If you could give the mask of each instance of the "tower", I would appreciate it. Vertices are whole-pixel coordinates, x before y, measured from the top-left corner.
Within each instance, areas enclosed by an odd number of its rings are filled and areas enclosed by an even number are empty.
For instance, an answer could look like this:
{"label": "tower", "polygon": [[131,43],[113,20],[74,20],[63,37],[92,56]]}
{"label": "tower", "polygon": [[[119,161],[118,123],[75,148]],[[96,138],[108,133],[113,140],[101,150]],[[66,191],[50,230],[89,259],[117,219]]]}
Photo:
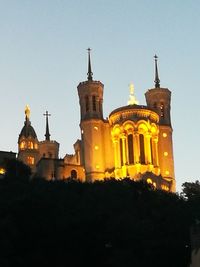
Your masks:
{"label": "tower", "polygon": [[25,120],[24,125],[20,133],[18,140],[18,159],[23,161],[26,164],[31,167],[33,174],[36,170],[36,165],[39,159],[39,143],[34,129],[31,125],[30,118],[30,109],[28,105],[27,105],[25,109]]}
{"label": "tower", "polygon": [[39,141],[39,145],[40,157],[47,158],[52,158],[56,159],[58,158],[59,148],[59,143],[55,141],[51,140],[50,139],[49,124],[48,118],[52,115],[48,113],[48,111],[45,112],[47,113],[42,114],[46,117],[46,123],[45,140],[40,142]]}
{"label": "tower", "polygon": [[103,107],[102,109],[103,97],[103,91],[104,85],[99,81],[94,81],[92,72],[90,55],[91,49],[88,49],[88,66],[87,81],[82,82],[77,86],[78,91],[80,108],[80,122],[82,145],[82,163],[85,167],[86,176],[86,180],[91,181],[95,179],[103,179],[104,177],[105,169],[104,150],[103,146],[104,142],[103,138],[104,132]]}
{"label": "tower", "polygon": [[162,177],[167,180],[171,182],[171,191],[175,191],[175,182],[174,165],[173,148],[172,133],[173,131],[171,123],[171,92],[168,88],[164,88],[160,87],[160,81],[158,71],[158,67],[157,62],[158,58],[155,54],[155,87],[149,90],[145,93],[146,103],[147,101],[147,106],[157,112],[159,116],[159,129],[158,146],[159,164]]}

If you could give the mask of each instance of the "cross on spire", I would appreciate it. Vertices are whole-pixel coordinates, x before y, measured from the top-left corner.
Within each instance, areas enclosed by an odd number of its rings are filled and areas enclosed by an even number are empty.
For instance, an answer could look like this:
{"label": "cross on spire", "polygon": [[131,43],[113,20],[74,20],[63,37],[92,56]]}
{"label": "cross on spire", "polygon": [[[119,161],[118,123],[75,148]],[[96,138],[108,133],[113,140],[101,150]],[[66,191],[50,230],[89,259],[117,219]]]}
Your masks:
{"label": "cross on spire", "polygon": [[154,79],[155,84],[155,88],[160,88],[160,81],[158,73],[158,69],[157,64],[158,56],[156,55],[154,56],[155,62],[155,81]]}
{"label": "cross on spire", "polygon": [[93,76],[92,78],[93,74],[93,73],[91,69],[91,61],[90,57],[91,49],[89,48],[87,49],[88,53],[88,73],[87,74],[88,78],[88,82],[89,80],[92,81],[93,80]]}
{"label": "cross on spire", "polygon": [[48,111],[45,112],[47,113],[42,114],[46,117],[46,133],[45,134],[46,140],[50,141],[50,135],[49,130],[48,117],[49,117],[52,115],[48,113]]}

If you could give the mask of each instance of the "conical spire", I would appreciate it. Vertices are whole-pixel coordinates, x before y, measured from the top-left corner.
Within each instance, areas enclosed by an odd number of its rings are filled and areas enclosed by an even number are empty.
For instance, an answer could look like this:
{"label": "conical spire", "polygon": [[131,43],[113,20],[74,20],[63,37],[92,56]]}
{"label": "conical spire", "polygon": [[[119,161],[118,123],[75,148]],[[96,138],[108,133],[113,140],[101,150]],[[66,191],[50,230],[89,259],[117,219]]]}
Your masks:
{"label": "conical spire", "polygon": [[93,74],[93,73],[91,69],[91,64],[90,55],[91,49],[90,48],[86,49],[88,50],[88,71],[87,75],[88,77],[88,82],[89,80],[92,81],[93,80],[93,76],[92,78]]}
{"label": "conical spire", "polygon": [[158,73],[157,60],[158,59],[157,55],[154,56],[155,60],[155,81],[154,79],[155,84],[155,88],[160,88],[160,81]]}
{"label": "conical spire", "polygon": [[47,110],[45,114],[43,114],[46,118],[46,127],[45,140],[50,141],[49,125],[48,122],[48,117],[52,115],[48,113],[48,112]]}

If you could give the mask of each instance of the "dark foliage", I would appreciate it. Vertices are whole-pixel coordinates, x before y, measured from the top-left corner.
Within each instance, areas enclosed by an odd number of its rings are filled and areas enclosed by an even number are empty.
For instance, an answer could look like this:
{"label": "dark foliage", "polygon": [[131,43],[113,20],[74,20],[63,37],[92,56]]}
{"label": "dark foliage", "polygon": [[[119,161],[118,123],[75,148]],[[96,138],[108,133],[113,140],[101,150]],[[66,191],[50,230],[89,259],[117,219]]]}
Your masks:
{"label": "dark foliage", "polygon": [[8,180],[12,182],[28,182],[30,179],[31,174],[31,170],[30,167],[25,164],[21,161],[16,159],[6,159],[5,166],[6,171],[5,175],[5,179]]}
{"label": "dark foliage", "polygon": [[[5,180],[0,180],[0,267],[18,266],[23,267],[41,266],[45,267],[84,266],[121,266],[126,267],[130,266],[139,267],[147,266],[186,267],[189,261],[190,253],[188,246],[189,242],[189,229],[192,219],[190,209],[185,199],[175,194],[154,190],[148,185],[142,182],[134,182],[128,179],[120,181],[108,180],[103,182],[87,183],[82,183],[75,180],[47,182],[41,179],[27,181],[28,179],[14,179],[14,175],[10,169]],[[10,174],[12,179],[8,178]]]}
{"label": "dark foliage", "polygon": [[194,182],[185,182],[182,186],[183,190],[181,195],[187,200],[186,205],[188,206],[188,210],[189,210],[191,214],[189,215],[191,216],[193,220],[193,224],[199,224],[200,222],[200,182],[198,181]]}

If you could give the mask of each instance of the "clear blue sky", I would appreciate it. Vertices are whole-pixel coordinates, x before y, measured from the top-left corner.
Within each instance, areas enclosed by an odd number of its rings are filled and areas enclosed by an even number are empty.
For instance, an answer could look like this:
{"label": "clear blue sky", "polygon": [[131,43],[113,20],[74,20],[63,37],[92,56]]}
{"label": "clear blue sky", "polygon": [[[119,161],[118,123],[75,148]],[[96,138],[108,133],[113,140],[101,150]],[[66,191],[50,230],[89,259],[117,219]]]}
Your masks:
{"label": "clear blue sky", "polygon": [[200,152],[199,136],[200,132],[200,111],[199,107],[200,85],[200,1],[176,0],[72,0],[0,0],[0,94],[1,98],[0,113],[1,126],[0,135],[0,150],[17,151],[17,140],[24,122],[24,107],[28,103],[31,109],[31,122],[36,131],[39,140],[44,140],[45,120],[43,114],[47,109],[52,115],[49,122],[51,138],[60,142],[60,157],[73,152],[73,143],[80,137],[79,122],[79,104],[76,85],[86,79],[87,67],[87,48],[92,47],[92,66],[95,80],[101,80],[104,85],[104,117],[108,116],[113,109],[127,104],[129,92],[128,86],[130,82],[134,83],[136,96],[140,104],[145,104],[144,94],[147,89],[153,87],[154,73],[153,57],[155,53],[159,56],[159,70],[161,86],[169,88],[172,93],[172,116],[174,147],[175,171],[177,182],[177,190],[181,191],[182,182],[199,180]]}

